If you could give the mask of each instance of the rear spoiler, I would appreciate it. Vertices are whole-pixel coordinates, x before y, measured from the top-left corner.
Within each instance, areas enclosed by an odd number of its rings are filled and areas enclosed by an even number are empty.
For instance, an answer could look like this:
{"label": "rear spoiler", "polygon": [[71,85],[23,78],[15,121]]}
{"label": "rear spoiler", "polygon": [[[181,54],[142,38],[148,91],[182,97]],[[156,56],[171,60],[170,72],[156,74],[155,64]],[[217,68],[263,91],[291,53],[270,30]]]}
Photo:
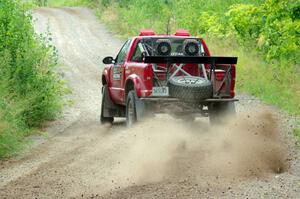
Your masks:
{"label": "rear spoiler", "polygon": [[206,56],[192,56],[194,57],[188,56],[145,56],[145,58],[144,62],[147,63],[170,63],[168,64],[177,63],[185,63],[204,64],[236,64],[237,62],[237,57],[226,57]]}

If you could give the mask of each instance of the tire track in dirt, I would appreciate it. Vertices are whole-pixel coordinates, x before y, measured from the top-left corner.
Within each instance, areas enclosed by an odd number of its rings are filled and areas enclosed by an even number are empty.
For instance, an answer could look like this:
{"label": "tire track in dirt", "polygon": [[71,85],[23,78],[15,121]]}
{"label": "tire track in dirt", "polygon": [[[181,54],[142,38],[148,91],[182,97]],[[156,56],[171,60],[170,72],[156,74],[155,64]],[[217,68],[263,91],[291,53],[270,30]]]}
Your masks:
{"label": "tire track in dirt", "polygon": [[[264,112],[266,106],[255,100],[242,99],[238,104],[239,118],[230,125],[215,129],[209,127],[206,119],[197,119],[196,122],[187,123],[162,115],[130,129],[124,128],[122,120],[117,120],[113,127],[100,125],[98,121],[100,110],[100,78],[102,68],[101,59],[108,55],[115,55],[122,44],[120,40],[116,39],[96,18],[90,10],[85,8],[41,8],[34,10],[35,28],[38,33],[46,32],[49,26],[54,45],[58,48],[60,63],[59,72],[73,91],[68,98],[74,101],[74,105],[65,109],[63,119],[49,125],[50,138],[23,155],[0,163],[0,198],[235,198],[300,198],[300,178],[299,153],[287,135],[289,122],[279,122],[284,116],[273,108]],[[274,112],[267,117],[265,112],[270,112]],[[263,113],[255,112],[253,107]],[[286,172],[277,172],[278,168]],[[288,138],[282,142],[281,137]]]}

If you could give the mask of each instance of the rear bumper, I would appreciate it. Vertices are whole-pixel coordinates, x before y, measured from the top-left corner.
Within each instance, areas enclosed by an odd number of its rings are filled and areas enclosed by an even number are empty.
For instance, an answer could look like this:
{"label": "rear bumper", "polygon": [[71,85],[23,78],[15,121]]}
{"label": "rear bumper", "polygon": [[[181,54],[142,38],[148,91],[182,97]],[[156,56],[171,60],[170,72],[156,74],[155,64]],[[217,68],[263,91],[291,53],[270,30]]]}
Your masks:
{"label": "rear bumper", "polygon": [[[140,100],[147,102],[171,102],[169,103],[174,102],[182,102],[182,100],[178,98],[166,97],[146,97],[144,98],[140,98]],[[210,99],[205,99],[197,102],[202,103],[219,102],[224,102],[239,101],[238,99],[234,98],[208,98]]]}
{"label": "rear bumper", "polygon": [[207,99],[199,101],[185,101],[177,98],[167,97],[148,97],[146,98],[140,98],[140,100],[144,106],[147,110],[156,113],[174,113],[175,115],[180,113],[181,114],[199,114],[199,113],[204,116],[208,116],[208,108],[210,104],[226,102],[231,102],[238,101],[238,99],[232,98],[221,98],[219,99],[215,98]]}

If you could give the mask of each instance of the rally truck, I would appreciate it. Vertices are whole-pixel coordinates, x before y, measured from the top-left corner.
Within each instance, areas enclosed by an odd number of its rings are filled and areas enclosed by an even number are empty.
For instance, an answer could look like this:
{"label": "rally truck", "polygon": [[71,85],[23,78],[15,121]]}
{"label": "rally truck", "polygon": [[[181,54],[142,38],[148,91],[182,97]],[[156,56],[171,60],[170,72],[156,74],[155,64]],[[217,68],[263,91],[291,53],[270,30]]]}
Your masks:
{"label": "rally truck", "polygon": [[126,125],[130,127],[135,123],[147,117],[151,117],[158,113],[167,113],[175,117],[193,121],[196,116],[204,116],[209,117],[210,123],[215,124],[219,123],[227,114],[233,114],[235,110],[234,102],[237,101],[234,90],[235,86],[236,69],[237,57],[230,57],[212,56],[204,40],[201,38],[191,36],[188,31],[180,29],[174,35],[159,35],[151,30],[141,30],[138,36],[128,39],[124,44],[115,58],[110,56],[104,58],[103,62],[105,65],[102,75],[102,99],[100,119],[101,123],[113,123],[115,117],[126,118]]}

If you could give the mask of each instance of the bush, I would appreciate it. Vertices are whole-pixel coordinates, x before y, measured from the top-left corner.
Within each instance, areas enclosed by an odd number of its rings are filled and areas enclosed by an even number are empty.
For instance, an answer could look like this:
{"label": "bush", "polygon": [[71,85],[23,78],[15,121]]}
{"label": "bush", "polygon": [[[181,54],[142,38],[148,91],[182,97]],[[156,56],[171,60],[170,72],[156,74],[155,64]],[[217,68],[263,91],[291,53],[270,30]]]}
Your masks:
{"label": "bush", "polygon": [[247,47],[250,43],[257,44],[257,48],[264,56],[267,61],[277,60],[280,62],[287,62],[294,64],[299,64],[300,47],[299,36],[300,22],[299,17],[300,3],[294,3],[290,0],[267,0],[259,6],[252,5],[240,4],[232,6],[227,14],[229,17],[229,22],[242,45]]}
{"label": "bush", "polygon": [[32,24],[32,18],[26,7],[16,0],[0,0],[0,85],[0,114],[0,124],[6,124],[1,126],[0,143],[0,157],[10,154],[20,148],[19,146],[23,139],[22,138],[30,133],[30,128],[38,127],[44,122],[55,118],[61,109],[62,105],[61,99],[63,88],[62,84],[58,77],[54,71],[56,63],[56,52],[53,46],[49,45],[46,37],[37,36],[34,32]]}
{"label": "bush", "polygon": [[255,46],[256,42],[256,40],[259,36],[260,33],[263,26],[263,22],[262,24],[263,19],[261,16],[261,12],[256,6],[247,4],[238,4],[231,6],[229,11],[225,14],[228,16],[228,22],[236,35],[239,42],[243,45]]}

